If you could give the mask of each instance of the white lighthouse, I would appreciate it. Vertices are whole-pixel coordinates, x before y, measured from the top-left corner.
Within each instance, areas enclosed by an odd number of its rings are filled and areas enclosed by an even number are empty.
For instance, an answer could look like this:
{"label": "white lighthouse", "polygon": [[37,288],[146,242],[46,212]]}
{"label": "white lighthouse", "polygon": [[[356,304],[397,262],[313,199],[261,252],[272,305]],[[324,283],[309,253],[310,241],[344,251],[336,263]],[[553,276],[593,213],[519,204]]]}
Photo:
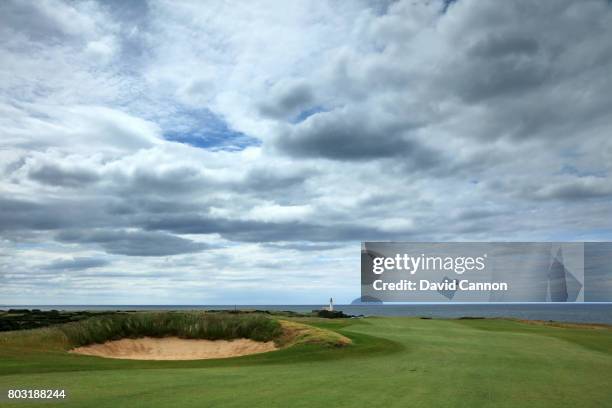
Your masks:
{"label": "white lighthouse", "polygon": [[332,310],[333,312],[333,299],[330,297],[328,310],[331,312]]}

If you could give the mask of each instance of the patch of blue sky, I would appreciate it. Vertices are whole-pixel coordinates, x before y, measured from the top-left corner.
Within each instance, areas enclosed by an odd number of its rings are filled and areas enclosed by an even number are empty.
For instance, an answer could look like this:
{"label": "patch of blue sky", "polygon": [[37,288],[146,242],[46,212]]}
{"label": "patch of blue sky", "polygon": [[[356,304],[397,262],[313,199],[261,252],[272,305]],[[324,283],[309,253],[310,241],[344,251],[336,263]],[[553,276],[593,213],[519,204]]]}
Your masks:
{"label": "patch of blue sky", "polygon": [[184,119],[182,122],[170,129],[164,130],[164,138],[169,141],[187,144],[195,147],[212,150],[239,151],[251,146],[257,146],[261,144],[260,140],[233,129],[221,118],[208,110],[202,110],[198,111],[182,111],[179,116]]}
{"label": "patch of blue sky", "polygon": [[248,136],[242,133],[233,131],[203,132],[196,130],[186,132],[171,132],[164,135],[165,140],[191,145],[195,147],[212,150],[218,150],[239,151],[251,146],[257,146],[261,144],[259,140]]}

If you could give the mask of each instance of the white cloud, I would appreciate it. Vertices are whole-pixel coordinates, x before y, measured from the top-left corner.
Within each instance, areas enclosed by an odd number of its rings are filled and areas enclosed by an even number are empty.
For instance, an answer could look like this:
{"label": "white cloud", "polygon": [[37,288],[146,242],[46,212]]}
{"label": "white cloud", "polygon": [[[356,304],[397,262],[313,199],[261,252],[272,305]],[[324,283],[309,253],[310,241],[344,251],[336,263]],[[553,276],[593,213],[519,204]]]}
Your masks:
{"label": "white cloud", "polygon": [[253,207],[249,212],[246,219],[252,219],[256,221],[273,222],[299,222],[308,218],[313,214],[313,208],[309,205],[291,205],[283,206],[275,204],[266,204]]}
{"label": "white cloud", "polygon": [[50,147],[55,147],[72,152],[85,149],[89,152],[96,151],[131,151],[140,148],[151,147],[157,143],[161,142],[161,131],[156,124],[128,114],[116,109],[100,106],[80,105],[60,107],[51,105],[25,104],[22,109],[6,108],[12,114],[2,119],[3,129],[3,138],[1,143],[5,146],[21,147],[33,150],[46,149]]}

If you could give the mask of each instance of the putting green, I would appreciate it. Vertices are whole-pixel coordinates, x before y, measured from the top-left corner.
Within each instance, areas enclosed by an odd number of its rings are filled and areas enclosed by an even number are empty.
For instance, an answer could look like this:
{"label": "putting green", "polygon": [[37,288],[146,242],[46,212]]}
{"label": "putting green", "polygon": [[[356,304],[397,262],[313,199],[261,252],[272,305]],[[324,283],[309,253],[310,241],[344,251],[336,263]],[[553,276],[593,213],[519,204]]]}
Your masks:
{"label": "putting green", "polygon": [[[0,389],[66,389],[68,398],[51,406],[78,407],[371,407],[601,407],[612,406],[612,329],[600,327],[557,327],[502,320],[424,320],[409,318],[369,318],[345,320],[298,320],[341,332],[354,341],[352,345],[339,348],[302,344],[274,352],[223,360],[179,361],[131,361],[72,355],[58,349],[51,337],[39,342],[30,339],[21,345],[4,342],[0,347]],[[8,407],[41,406],[39,402],[8,402],[3,395],[0,405]]]}

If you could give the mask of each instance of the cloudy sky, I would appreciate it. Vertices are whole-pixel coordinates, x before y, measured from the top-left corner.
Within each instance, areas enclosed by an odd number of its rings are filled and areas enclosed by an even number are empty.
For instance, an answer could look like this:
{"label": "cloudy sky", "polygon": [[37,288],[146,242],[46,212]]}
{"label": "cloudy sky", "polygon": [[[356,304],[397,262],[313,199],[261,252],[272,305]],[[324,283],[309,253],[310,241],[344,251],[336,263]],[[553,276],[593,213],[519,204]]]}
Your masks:
{"label": "cloudy sky", "polygon": [[189,1],[0,1],[0,304],[252,304],[321,303],[331,296],[343,304],[358,296],[360,240],[450,241],[611,240],[612,236],[612,4],[606,1],[538,0],[494,1],[247,1],[239,3]]}

